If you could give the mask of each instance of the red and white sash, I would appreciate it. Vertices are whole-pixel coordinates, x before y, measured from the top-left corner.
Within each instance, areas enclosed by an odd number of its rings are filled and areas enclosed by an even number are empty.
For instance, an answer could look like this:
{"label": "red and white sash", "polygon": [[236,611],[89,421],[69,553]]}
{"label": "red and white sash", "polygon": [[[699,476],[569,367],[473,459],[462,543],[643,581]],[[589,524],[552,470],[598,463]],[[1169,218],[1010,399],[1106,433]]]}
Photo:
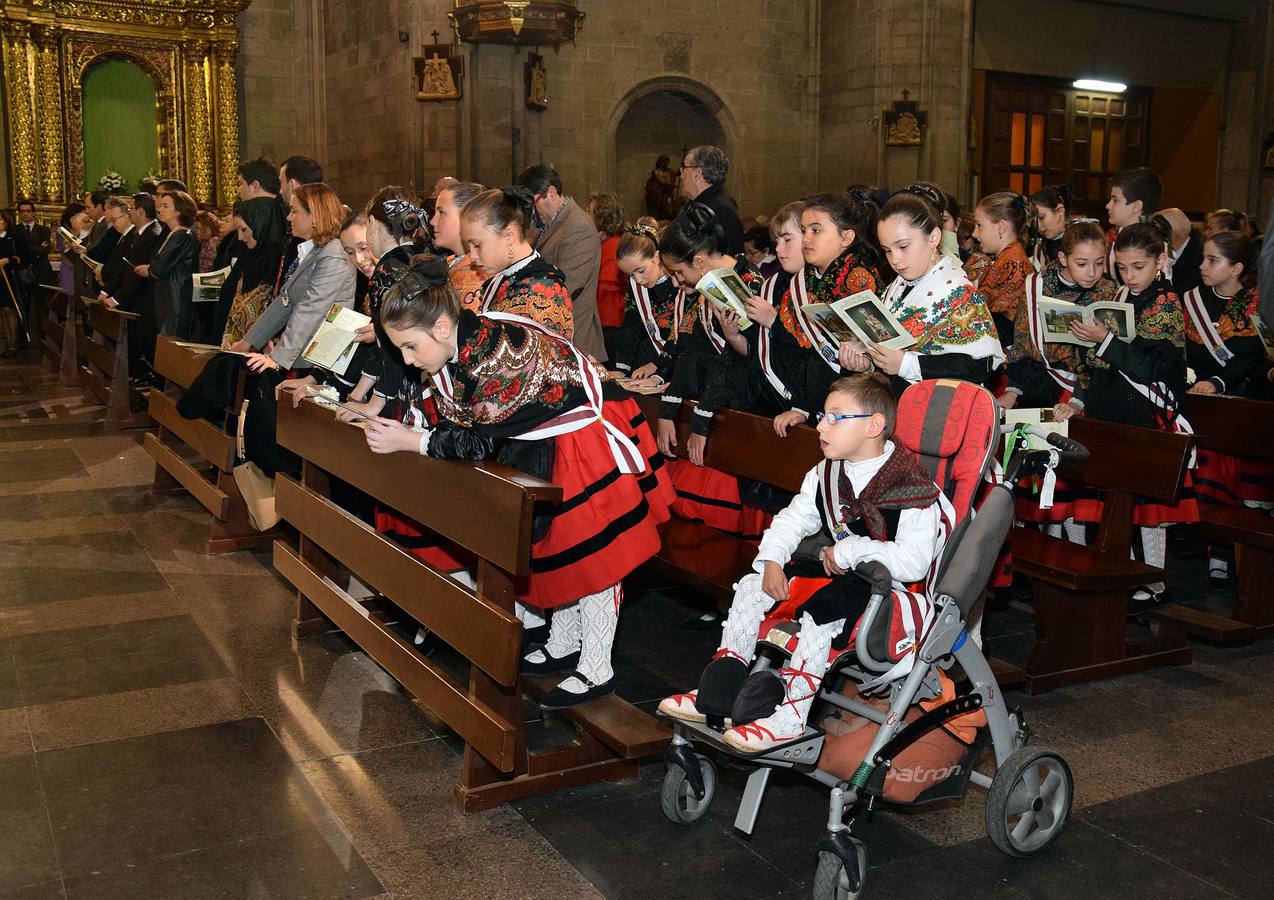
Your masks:
{"label": "red and white sash", "polygon": [[727,345],[725,338],[717,332],[713,312],[707,299],[700,294],[698,304],[698,312],[701,324],[708,339],[709,343],[718,354],[724,353]]}
{"label": "red and white sash", "polygon": [[636,279],[630,276],[630,285],[634,298],[636,309],[643,324],[644,330],[657,353],[662,353],[669,340],[675,341],[684,307],[685,289],[679,289],[673,313],[670,335],[666,338],[661,332],[649,289],[639,284]]}
{"label": "red and white sash", "polygon": [[845,465],[843,460],[824,460],[818,464],[820,484],[820,494],[822,502],[822,512],[824,523],[835,541],[840,541],[849,537],[852,533],[846,523],[842,521],[839,488],[840,479]]}
{"label": "red and white sash", "polygon": [[[601,377],[596,367],[570,342],[531,319],[510,313],[491,312],[483,315],[490,320],[514,323],[539,332],[546,337],[567,347],[575,359],[587,399],[585,403],[527,431],[511,437],[516,440],[537,440],[578,431],[598,420],[604,427],[616,465],[622,473],[636,475],[645,471],[645,460],[631,440],[607,420],[602,413],[603,398]],[[433,388],[452,405],[456,405],[453,382],[448,366],[431,376]]]}
{"label": "red and white sash", "polygon": [[1062,369],[1054,368],[1049,359],[1044,338],[1044,328],[1040,303],[1043,293],[1042,277],[1038,272],[1027,276],[1025,283],[1025,290],[1027,306],[1027,321],[1031,343],[1039,354],[1048,374],[1062,389],[1073,393],[1077,384],[1077,375]]}
{"label": "red and white sash", "polygon": [[1225,367],[1234,355],[1226,346],[1218,331],[1217,323],[1212,321],[1202,297],[1200,288],[1196,287],[1183,296],[1183,304],[1204,346],[1220,366]]}

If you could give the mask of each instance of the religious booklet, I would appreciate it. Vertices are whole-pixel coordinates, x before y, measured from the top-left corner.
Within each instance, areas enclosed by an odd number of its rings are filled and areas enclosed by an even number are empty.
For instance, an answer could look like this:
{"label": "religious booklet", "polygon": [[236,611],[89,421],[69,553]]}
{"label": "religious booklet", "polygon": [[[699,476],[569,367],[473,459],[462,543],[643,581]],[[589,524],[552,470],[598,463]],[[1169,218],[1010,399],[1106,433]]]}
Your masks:
{"label": "religious booklet", "polygon": [[1044,296],[1038,302],[1043,325],[1043,341],[1054,343],[1066,343],[1087,347],[1095,346],[1092,342],[1084,341],[1070,333],[1069,326],[1072,321],[1080,321],[1089,326],[1099,321],[1117,337],[1130,343],[1136,336],[1135,309],[1131,304],[1108,301],[1097,302],[1087,306],[1081,306],[1070,302]]}
{"label": "religious booklet", "polygon": [[[1053,408],[1014,408],[1003,410],[1004,423],[1009,426],[1026,425],[1036,427],[1046,432],[1068,436],[1068,421],[1054,421]],[[1051,445],[1038,435],[1026,434],[1027,447],[1032,450],[1051,449]]]}
{"label": "religious booklet", "polygon": [[727,311],[735,313],[739,318],[739,330],[746,330],[752,324],[746,313],[746,302],[753,294],[734,269],[728,266],[708,271],[695,286],[695,290],[715,306]]}
{"label": "religious booklet", "polygon": [[834,343],[846,342],[866,344],[872,342],[888,349],[903,350],[916,344],[915,338],[904,328],[872,291],[861,291],[828,304],[809,304],[802,308]]}
{"label": "religious booklet", "polygon": [[59,226],[58,231],[66,242],[74,247],[82,248],[84,246],[82,240],[74,233],[63,226]]}
{"label": "religious booklet", "polygon": [[356,349],[354,339],[358,330],[372,322],[371,318],[339,304],[333,304],[301,356],[311,363],[340,375],[344,375]]}
{"label": "religious booklet", "polygon": [[220,290],[225,283],[231,270],[230,265],[221,269],[205,273],[193,273],[192,278],[194,286],[193,302],[215,302],[219,300]]}
{"label": "religious booklet", "polygon": [[198,352],[219,353],[224,353],[247,357],[250,352],[225,349],[218,345],[177,340],[172,340],[175,345]]}

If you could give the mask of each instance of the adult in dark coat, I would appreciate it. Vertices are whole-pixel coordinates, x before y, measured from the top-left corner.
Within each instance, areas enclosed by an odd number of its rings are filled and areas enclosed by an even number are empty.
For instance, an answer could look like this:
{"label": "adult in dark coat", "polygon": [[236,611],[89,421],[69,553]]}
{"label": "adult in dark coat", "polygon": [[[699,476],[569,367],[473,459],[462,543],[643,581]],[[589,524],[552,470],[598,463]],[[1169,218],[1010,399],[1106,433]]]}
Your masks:
{"label": "adult in dark coat", "polygon": [[722,149],[709,145],[701,145],[690,150],[683,159],[680,180],[681,189],[687,197],[712,209],[725,232],[727,244],[726,253],[736,256],[743,252],[743,228],[734,200],[725,192],[724,184],[729,168],[729,161]]}

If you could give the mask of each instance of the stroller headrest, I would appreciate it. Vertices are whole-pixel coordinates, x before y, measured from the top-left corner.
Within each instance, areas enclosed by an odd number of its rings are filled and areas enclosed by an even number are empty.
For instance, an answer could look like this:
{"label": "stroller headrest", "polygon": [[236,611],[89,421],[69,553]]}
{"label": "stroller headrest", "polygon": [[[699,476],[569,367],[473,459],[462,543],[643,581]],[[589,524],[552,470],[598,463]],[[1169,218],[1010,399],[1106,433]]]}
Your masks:
{"label": "stroller headrest", "polygon": [[915,454],[953,504],[958,522],[967,515],[998,440],[999,414],[993,397],[986,389],[972,383],[948,379],[923,380],[909,386],[899,401],[894,440]]}

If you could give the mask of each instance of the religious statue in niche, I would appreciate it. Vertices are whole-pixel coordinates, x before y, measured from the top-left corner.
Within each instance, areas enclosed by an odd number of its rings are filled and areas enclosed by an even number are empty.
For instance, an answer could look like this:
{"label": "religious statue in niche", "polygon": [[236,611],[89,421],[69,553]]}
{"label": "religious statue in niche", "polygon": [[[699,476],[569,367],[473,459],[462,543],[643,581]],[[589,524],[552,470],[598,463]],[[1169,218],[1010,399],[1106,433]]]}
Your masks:
{"label": "religious statue in niche", "polygon": [[882,116],[885,127],[885,146],[920,146],[923,142],[923,131],[927,121],[927,114],[919,109],[917,102],[908,100],[909,90],[902,90],[903,100],[893,102],[891,110],[886,110]]}
{"label": "religious statue in niche", "polygon": [[[422,56],[414,59],[417,92],[416,100],[427,102],[442,102],[455,101],[461,99],[464,61],[461,55],[452,53],[450,44],[433,43],[422,47]],[[440,32],[432,31],[432,36],[436,43]]]}
{"label": "religious statue in niche", "polygon": [[547,73],[542,55],[530,53],[525,68],[526,92],[526,106],[532,109],[543,110],[547,108]]}

